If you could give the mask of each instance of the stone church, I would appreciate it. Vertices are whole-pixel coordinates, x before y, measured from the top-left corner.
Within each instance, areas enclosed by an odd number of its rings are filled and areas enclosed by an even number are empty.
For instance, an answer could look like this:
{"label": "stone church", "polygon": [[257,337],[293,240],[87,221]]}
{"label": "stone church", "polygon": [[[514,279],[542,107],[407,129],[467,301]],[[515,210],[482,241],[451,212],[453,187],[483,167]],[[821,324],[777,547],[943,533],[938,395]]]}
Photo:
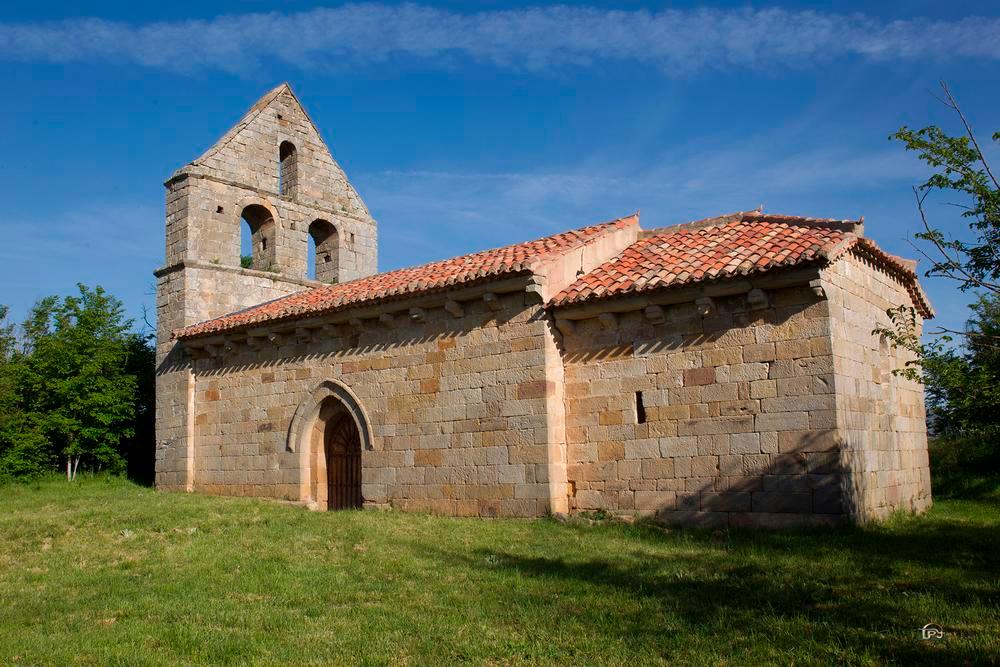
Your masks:
{"label": "stone church", "polygon": [[[864,234],[863,220],[829,220],[752,211],[644,230],[636,214],[605,222],[581,220],[579,229],[411,268],[377,272],[377,225],[293,92],[283,84],[260,99],[212,148],[166,180],[166,263],[156,271],[158,331],[156,483],[159,489],[285,499],[316,509],[387,508],[465,516],[529,517],[597,510],[682,524],[767,527],[863,522],[899,509],[922,511],[931,501],[922,387],[893,374],[907,356],[871,333],[892,305],[912,305],[921,321],[934,315],[915,274],[915,263],[886,253]],[[253,257],[241,258],[241,226],[249,227]]]}

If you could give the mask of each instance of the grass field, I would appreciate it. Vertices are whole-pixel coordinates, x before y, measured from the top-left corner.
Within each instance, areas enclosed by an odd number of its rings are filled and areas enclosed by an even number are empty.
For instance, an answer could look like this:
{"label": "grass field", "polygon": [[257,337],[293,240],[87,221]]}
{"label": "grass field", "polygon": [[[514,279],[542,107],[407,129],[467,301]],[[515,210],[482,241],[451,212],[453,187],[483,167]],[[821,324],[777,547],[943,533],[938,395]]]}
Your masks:
{"label": "grass field", "polygon": [[[317,513],[264,501],[158,493],[119,479],[0,486],[0,664],[383,664],[473,663],[676,664],[988,664],[1000,661],[1000,511],[997,501],[942,501],[924,518],[897,518],[876,528],[769,533],[669,530],[609,523],[460,519],[373,512]],[[944,640],[922,641],[918,628],[932,621],[944,626]]]}

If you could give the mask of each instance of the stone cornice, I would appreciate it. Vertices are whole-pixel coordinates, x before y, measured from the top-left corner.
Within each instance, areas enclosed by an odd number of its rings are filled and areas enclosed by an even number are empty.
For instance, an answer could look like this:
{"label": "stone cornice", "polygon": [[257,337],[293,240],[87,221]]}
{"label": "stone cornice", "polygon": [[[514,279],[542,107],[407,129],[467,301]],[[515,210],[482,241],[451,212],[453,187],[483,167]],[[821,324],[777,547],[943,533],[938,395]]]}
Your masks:
{"label": "stone cornice", "polygon": [[375,224],[374,218],[369,217],[365,218],[340,210],[332,208],[317,200],[299,201],[287,195],[283,195],[279,193],[250,186],[209,174],[198,172],[185,167],[177,171],[168,179],[164,182],[164,186],[168,188],[172,185],[186,179],[200,179],[214,182],[237,188],[276,201],[280,201],[294,205],[298,205],[364,224]]}
{"label": "stone cornice", "polygon": [[187,258],[173,264],[164,266],[154,270],[153,275],[158,278],[186,268],[206,269],[250,276],[299,285],[309,288],[326,286],[328,283],[307,279],[288,276],[278,272],[264,271],[218,264]]}

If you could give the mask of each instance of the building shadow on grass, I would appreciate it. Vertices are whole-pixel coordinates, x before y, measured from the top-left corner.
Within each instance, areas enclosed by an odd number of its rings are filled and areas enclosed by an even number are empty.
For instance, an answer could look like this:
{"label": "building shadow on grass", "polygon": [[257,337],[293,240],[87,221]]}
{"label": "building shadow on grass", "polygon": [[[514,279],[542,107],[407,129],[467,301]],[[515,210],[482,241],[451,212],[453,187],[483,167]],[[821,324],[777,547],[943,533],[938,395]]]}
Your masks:
{"label": "building shadow on grass", "polygon": [[[523,553],[517,547],[456,552],[421,544],[427,555],[470,570],[509,570],[513,576],[557,584],[559,599],[553,601],[553,623],[559,623],[559,613],[572,615],[609,641],[641,642],[665,658],[677,649],[677,637],[694,636],[734,648],[768,642],[789,655],[848,661],[861,659],[906,664],[997,664],[1000,656],[984,646],[983,636],[973,640],[967,620],[924,617],[928,605],[917,602],[930,595],[947,605],[995,609],[1000,603],[997,584],[1000,568],[994,545],[1000,543],[1000,529],[936,520],[902,532],[886,529],[805,530],[776,533],[729,531],[663,531],[651,526],[621,527],[637,548],[611,557],[584,553],[570,559]],[[944,625],[947,638],[939,642],[922,641],[919,629],[931,621]],[[654,556],[643,548],[660,544],[669,550]],[[593,531],[594,527],[569,525],[566,530]],[[798,654],[794,646],[809,643],[813,647]],[[595,595],[594,587],[615,595]],[[588,617],[601,618],[604,622],[589,624]],[[634,604],[621,604],[622,594]]]}

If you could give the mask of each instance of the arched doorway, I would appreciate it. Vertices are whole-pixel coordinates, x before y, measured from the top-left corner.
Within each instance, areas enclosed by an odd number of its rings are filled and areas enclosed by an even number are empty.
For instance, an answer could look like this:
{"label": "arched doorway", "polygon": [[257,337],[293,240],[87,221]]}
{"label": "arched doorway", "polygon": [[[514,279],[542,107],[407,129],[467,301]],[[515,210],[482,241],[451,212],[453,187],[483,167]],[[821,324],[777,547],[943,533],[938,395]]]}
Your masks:
{"label": "arched doorway", "polygon": [[362,469],[361,464],[362,445],[356,422],[342,401],[335,396],[329,396],[321,402],[311,435],[312,471],[313,496],[320,507],[332,510],[361,508],[363,503],[361,488]]}

